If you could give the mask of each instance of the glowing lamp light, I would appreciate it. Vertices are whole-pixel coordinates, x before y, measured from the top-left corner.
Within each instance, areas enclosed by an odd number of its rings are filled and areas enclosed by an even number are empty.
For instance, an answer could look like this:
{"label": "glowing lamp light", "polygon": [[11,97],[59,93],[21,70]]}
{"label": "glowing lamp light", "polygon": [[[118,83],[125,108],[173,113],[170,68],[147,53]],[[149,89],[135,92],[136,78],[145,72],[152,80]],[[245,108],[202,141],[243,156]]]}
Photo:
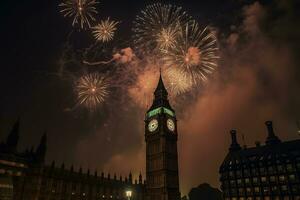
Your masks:
{"label": "glowing lamp light", "polygon": [[132,196],[132,191],[128,190],[127,192],[126,190],[126,196],[129,200]]}

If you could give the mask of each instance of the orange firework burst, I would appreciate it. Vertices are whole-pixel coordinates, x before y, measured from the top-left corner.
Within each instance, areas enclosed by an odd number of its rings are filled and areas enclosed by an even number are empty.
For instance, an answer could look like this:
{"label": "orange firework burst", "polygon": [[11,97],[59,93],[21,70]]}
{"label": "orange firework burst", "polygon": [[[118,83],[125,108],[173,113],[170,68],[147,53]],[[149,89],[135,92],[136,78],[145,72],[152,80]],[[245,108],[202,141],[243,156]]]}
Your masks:
{"label": "orange firework burst", "polygon": [[176,46],[167,50],[162,51],[164,55],[163,58],[165,65],[169,68],[176,68],[177,74],[180,73],[189,83],[196,84],[200,81],[207,81],[207,75],[212,73],[217,66],[218,61],[219,57],[219,52],[217,38],[213,31],[208,27],[201,29],[197,22],[193,21],[193,23],[190,23],[183,27],[180,33],[177,38]]}

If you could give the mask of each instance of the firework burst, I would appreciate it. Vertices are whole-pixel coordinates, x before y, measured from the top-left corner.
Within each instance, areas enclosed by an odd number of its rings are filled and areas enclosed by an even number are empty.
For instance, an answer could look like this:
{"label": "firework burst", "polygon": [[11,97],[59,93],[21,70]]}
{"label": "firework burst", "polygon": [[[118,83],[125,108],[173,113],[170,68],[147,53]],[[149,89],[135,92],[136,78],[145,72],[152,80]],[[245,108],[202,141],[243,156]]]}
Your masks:
{"label": "firework burst", "polygon": [[95,21],[95,19],[94,15],[98,13],[96,9],[96,6],[99,2],[96,0],[63,0],[63,2],[58,6],[61,8],[60,12],[65,16],[63,17],[68,17],[73,18],[72,25],[74,26],[79,23],[80,28],[83,29],[87,26],[89,29],[91,26],[91,21]]}
{"label": "firework burst", "polygon": [[166,80],[167,86],[173,96],[176,96],[184,93],[190,91],[193,86],[193,84],[189,78],[189,77],[186,76],[186,74],[181,73],[181,71],[176,68],[167,68],[164,72]]}
{"label": "firework burst", "polygon": [[104,77],[100,75],[97,73],[93,73],[82,76],[79,79],[76,83],[75,88],[77,95],[78,102],[79,104],[84,106],[89,109],[93,110],[95,109],[104,102],[108,94],[108,84]]}
{"label": "firework burst", "polygon": [[157,38],[157,42],[159,49],[163,50],[167,50],[171,48],[175,48],[176,44],[176,38],[178,33],[177,30],[179,29],[175,28],[169,27],[167,28],[163,28],[159,34],[158,34]]}
{"label": "firework burst", "polygon": [[134,22],[133,30],[134,34],[133,36],[134,42],[136,49],[144,51],[147,53],[151,53],[155,50],[161,47],[168,47],[174,45],[174,36],[176,32],[180,31],[181,24],[185,24],[191,20],[190,16],[180,7],[175,6],[170,4],[166,4],[156,3],[148,6],[137,16]]}
{"label": "firework burst", "polygon": [[[197,22],[193,21],[193,22],[183,27],[179,34],[177,38],[175,47],[163,51],[164,56],[163,57],[164,62],[167,68],[176,68],[176,74],[180,73],[184,79],[188,80],[188,83],[193,83],[192,85],[199,83],[199,81],[207,81],[207,76],[213,72],[217,66],[218,61],[219,57],[218,52],[219,52],[217,38],[214,32],[208,27],[201,29]],[[173,73],[172,70],[166,70],[169,71]]]}
{"label": "firework burst", "polygon": [[94,29],[93,33],[96,40],[104,42],[107,42],[113,39],[115,32],[117,29],[117,27],[116,27],[119,22],[113,21],[109,18],[106,20],[102,21],[97,25],[92,29]]}

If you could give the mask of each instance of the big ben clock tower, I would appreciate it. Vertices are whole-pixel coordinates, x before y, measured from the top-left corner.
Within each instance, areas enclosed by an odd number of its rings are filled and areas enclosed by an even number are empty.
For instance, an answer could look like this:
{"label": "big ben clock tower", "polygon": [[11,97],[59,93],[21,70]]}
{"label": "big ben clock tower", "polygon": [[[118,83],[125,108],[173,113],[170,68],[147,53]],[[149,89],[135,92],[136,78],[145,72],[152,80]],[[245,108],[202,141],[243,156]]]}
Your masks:
{"label": "big ben clock tower", "polygon": [[175,112],[171,107],[168,100],[168,94],[163,82],[161,75],[159,81],[159,82],[154,94],[154,100],[152,105],[146,114],[145,123],[146,158],[146,178],[147,182],[146,186],[147,192],[147,200],[180,200],[178,169],[177,134],[177,126]]}

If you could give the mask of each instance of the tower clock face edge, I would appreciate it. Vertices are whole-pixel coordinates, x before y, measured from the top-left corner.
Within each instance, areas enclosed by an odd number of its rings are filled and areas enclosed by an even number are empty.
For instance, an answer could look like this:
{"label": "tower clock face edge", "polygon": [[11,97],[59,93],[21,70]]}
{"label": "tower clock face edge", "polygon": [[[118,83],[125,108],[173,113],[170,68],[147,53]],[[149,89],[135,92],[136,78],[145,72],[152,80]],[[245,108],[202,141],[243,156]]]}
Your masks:
{"label": "tower clock face edge", "polygon": [[167,127],[170,131],[174,132],[172,131],[175,131],[175,125],[174,120],[173,120],[169,118],[167,121]]}
{"label": "tower clock face edge", "polygon": [[149,122],[148,126],[148,130],[151,132],[155,132],[153,131],[157,130],[158,126],[158,122],[157,119],[153,119]]}

